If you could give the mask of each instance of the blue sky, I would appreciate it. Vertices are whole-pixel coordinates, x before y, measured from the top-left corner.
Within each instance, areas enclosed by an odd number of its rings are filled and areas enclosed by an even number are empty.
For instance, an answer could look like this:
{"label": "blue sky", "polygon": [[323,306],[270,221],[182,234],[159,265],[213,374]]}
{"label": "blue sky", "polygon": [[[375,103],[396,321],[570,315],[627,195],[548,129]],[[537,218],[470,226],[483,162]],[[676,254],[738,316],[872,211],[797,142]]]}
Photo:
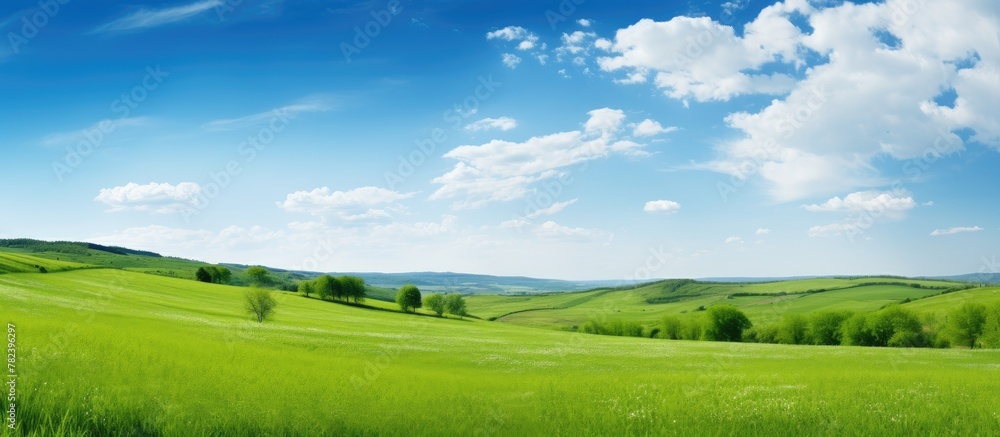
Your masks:
{"label": "blue sky", "polygon": [[195,259],[329,271],[450,271],[576,279],[853,274],[939,275],[995,270],[999,227],[996,170],[1000,161],[1000,6],[990,1],[787,2],[630,2],[628,7],[600,0],[549,2],[306,2],[213,0],[167,3],[50,1],[5,4],[0,11],[0,90],[3,133],[1,237],[81,240],[132,247]]}

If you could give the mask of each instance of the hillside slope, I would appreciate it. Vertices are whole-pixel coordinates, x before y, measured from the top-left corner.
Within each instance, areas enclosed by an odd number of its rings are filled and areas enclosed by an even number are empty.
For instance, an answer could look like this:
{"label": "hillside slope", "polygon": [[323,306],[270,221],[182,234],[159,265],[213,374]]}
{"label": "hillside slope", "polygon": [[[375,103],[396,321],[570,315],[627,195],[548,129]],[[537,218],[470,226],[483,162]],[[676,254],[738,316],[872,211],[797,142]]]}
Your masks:
{"label": "hillside slope", "polygon": [[591,319],[611,319],[632,320],[651,326],[666,314],[683,315],[694,315],[708,306],[725,303],[741,308],[755,324],[773,322],[788,313],[807,313],[824,310],[849,310],[861,312],[873,311],[892,303],[903,303],[947,292],[954,292],[972,285],[948,281],[918,280],[894,277],[857,277],[853,278],[829,278],[749,283],[723,283],[686,280],[667,280],[635,287],[600,289],[577,293],[551,294],[539,296],[474,296],[469,298],[469,310],[479,316],[515,324],[560,329],[573,329]]}
{"label": "hillside slope", "polygon": [[[734,344],[607,337],[526,328],[503,323],[442,319],[363,309],[278,292],[276,317],[262,325],[251,321],[242,310],[243,289],[109,269],[89,269],[50,274],[20,273],[0,275],[0,316],[17,331],[18,424],[23,435],[375,435],[398,436],[451,435],[543,436],[564,435],[802,435],[806,434],[879,435],[975,434],[998,426],[994,397],[1000,386],[1000,351],[862,349]],[[0,408],[8,411],[7,397],[0,397]],[[12,435],[4,426],[0,436]]]}

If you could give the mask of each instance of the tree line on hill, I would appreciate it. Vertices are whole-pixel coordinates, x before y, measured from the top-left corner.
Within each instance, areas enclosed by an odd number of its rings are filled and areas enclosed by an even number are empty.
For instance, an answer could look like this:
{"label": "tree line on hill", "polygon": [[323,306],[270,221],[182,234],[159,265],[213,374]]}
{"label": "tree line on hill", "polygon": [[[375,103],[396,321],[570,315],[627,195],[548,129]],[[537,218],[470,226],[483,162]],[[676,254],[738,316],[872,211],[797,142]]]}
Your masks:
{"label": "tree line on hill", "polygon": [[396,295],[396,302],[404,312],[414,312],[418,308],[425,307],[440,317],[445,313],[455,315],[461,318],[467,315],[465,298],[461,294],[455,293],[450,294],[434,293],[422,298],[421,292],[414,284],[407,284],[400,288]]}
{"label": "tree line on hill", "polygon": [[703,317],[682,318],[674,315],[664,316],[655,328],[648,329],[638,322],[617,320],[588,320],[578,331],[593,334],[658,338],[676,340],[696,340],[807,345],[840,345],[886,347],[935,347],[1000,348],[1000,302],[989,305],[967,302],[949,312],[944,322],[929,313],[919,315],[897,304],[869,313],[857,313],[849,311],[826,311],[809,314],[787,314],[777,323],[754,325],[742,311],[731,305],[717,305],[707,308]]}

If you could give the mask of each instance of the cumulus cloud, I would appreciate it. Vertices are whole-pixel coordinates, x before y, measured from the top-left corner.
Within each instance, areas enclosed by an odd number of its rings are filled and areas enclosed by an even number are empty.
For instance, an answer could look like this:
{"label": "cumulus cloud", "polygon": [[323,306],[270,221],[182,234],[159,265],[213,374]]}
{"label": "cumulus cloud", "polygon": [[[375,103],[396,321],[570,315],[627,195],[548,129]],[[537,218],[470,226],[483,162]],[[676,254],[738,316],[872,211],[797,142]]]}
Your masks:
{"label": "cumulus cloud", "polygon": [[463,198],[452,206],[458,208],[478,207],[491,202],[512,200],[524,197],[531,192],[534,184],[544,180],[558,184],[559,178],[567,175],[570,166],[614,154],[625,155],[627,150],[613,149],[612,145],[616,143],[625,119],[624,111],[607,108],[602,108],[588,112],[589,117],[582,129],[533,137],[521,142],[494,140],[481,145],[463,145],[448,151],[443,157],[459,161],[450,171],[431,181],[442,186],[430,196],[431,200],[454,198]]}
{"label": "cumulus cloud", "polygon": [[502,61],[505,66],[511,69],[515,69],[521,63],[522,59],[516,55],[509,53],[503,53],[502,56]]}
{"label": "cumulus cloud", "polygon": [[[744,135],[719,147],[720,158],[706,167],[739,178],[762,177],[774,199],[784,201],[884,184],[872,160],[890,158],[902,161],[928,155],[938,157],[964,150],[965,144],[955,131],[969,129],[974,140],[1000,149],[1000,123],[995,112],[984,108],[1000,96],[997,68],[1000,63],[1000,45],[981,36],[1000,33],[1000,13],[996,5],[971,0],[948,2],[922,2],[912,14],[901,14],[898,2],[858,5],[847,3],[819,10],[799,8],[809,18],[812,34],[791,33],[786,53],[808,51],[827,58],[808,68],[786,95],[757,112],[739,112],[726,117],[727,124]],[[944,90],[952,89],[957,95],[953,106],[943,106],[935,102]],[[757,18],[773,20],[788,14],[777,9]],[[887,36],[897,40],[892,46],[885,44]],[[791,2],[786,3],[777,5],[787,10]]]}
{"label": "cumulus cloud", "polygon": [[649,213],[673,214],[681,209],[681,205],[675,201],[665,200],[655,200],[653,201],[648,201],[644,206],[643,211]]}
{"label": "cumulus cloud", "polygon": [[281,208],[290,212],[307,212],[312,214],[321,215],[331,213],[344,220],[355,220],[389,218],[393,217],[393,213],[398,213],[405,209],[396,202],[413,197],[416,193],[403,193],[372,186],[367,186],[345,191],[332,191],[327,187],[317,188],[310,191],[298,191],[287,195],[284,201],[276,203]]}
{"label": "cumulus cloud", "polygon": [[911,196],[904,196],[898,193],[876,191],[875,190],[851,193],[842,199],[838,197],[834,197],[821,204],[813,204],[803,206],[807,211],[816,212],[856,212],[861,211],[887,213],[908,211],[917,205]]}
{"label": "cumulus cloud", "polygon": [[728,237],[725,241],[725,244],[743,244],[744,240],[740,237],[736,236],[730,236],[732,237]]}
{"label": "cumulus cloud", "polygon": [[944,229],[936,229],[929,234],[932,236],[941,236],[959,234],[959,233],[978,232],[985,230],[977,225],[972,227],[956,227]]}
{"label": "cumulus cloud", "polygon": [[184,182],[174,185],[167,183],[152,183],[141,185],[130,181],[127,185],[101,189],[94,200],[106,204],[111,208],[107,212],[134,211],[141,211],[155,213],[178,213],[199,206],[202,189],[196,182]]}
{"label": "cumulus cloud", "polygon": [[[801,32],[780,12],[771,10],[778,5],[764,9],[759,20],[766,21],[766,25],[748,24],[744,36],[737,36],[733,28],[716,22],[706,17],[695,18],[680,16],[664,22],[644,19],[626,28],[618,30],[610,48],[612,55],[598,58],[598,64],[603,71],[610,72],[624,71],[632,76],[630,83],[644,82],[646,75],[652,74],[655,85],[669,97],[702,101],[724,101],[742,94],[781,94],[791,89],[795,81],[790,75],[782,73],[761,73],[759,67],[782,59],[797,60],[796,42],[801,38]],[[642,75],[643,79],[636,78],[636,74]]]}
{"label": "cumulus cloud", "polygon": [[468,131],[483,131],[493,129],[498,129],[502,131],[508,131],[517,127],[517,121],[512,118],[503,116],[505,117],[493,118],[485,118],[466,125],[464,129]]}
{"label": "cumulus cloud", "polygon": [[672,132],[678,129],[675,127],[669,127],[665,128],[658,122],[650,119],[646,119],[641,122],[633,125],[633,136],[640,137],[647,137]]}
{"label": "cumulus cloud", "polygon": [[516,47],[520,50],[529,50],[534,48],[539,40],[538,36],[524,28],[519,26],[509,26],[499,30],[488,32],[486,36],[488,40],[492,40],[496,39],[506,41],[513,41],[518,43]]}
{"label": "cumulus cloud", "polygon": [[755,235],[766,235],[770,233],[771,231],[770,229],[764,228],[760,228],[756,230]]}

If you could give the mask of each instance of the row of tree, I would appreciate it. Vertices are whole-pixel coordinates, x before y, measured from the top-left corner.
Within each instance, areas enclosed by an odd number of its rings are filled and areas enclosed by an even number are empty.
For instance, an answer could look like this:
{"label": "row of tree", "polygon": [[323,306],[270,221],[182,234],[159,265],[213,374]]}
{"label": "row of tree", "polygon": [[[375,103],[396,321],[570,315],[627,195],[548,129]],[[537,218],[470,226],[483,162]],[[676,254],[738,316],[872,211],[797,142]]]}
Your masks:
{"label": "row of tree", "polygon": [[204,267],[200,267],[196,272],[196,279],[202,282],[220,284],[227,284],[231,281],[232,273],[228,268],[220,266],[206,266]]}
{"label": "row of tree", "polygon": [[322,300],[331,300],[352,301],[357,304],[364,301],[367,290],[363,278],[347,275],[335,277],[330,275],[322,275],[310,281],[301,281],[298,285],[298,291],[308,298],[312,294],[318,294]]}
{"label": "row of tree", "polygon": [[672,315],[664,316],[656,327],[648,329],[635,322],[615,320],[591,320],[578,329],[582,332],[595,334],[673,339],[808,345],[846,345],[884,347],[937,347],[1000,348],[1000,301],[989,306],[977,303],[965,303],[951,311],[943,322],[930,312],[919,315],[899,305],[891,305],[875,312],[859,313],[848,311],[827,311],[810,314],[786,314],[779,322],[754,326],[742,311],[732,305],[717,305],[707,308],[704,316],[684,318]]}
{"label": "row of tree", "polygon": [[395,298],[396,302],[404,312],[413,312],[419,308],[425,307],[433,312],[439,317],[446,313],[458,316],[461,318],[467,315],[466,308],[466,301],[462,295],[455,293],[446,295],[439,293],[431,294],[423,299],[419,288],[412,284],[407,284],[399,289]]}

